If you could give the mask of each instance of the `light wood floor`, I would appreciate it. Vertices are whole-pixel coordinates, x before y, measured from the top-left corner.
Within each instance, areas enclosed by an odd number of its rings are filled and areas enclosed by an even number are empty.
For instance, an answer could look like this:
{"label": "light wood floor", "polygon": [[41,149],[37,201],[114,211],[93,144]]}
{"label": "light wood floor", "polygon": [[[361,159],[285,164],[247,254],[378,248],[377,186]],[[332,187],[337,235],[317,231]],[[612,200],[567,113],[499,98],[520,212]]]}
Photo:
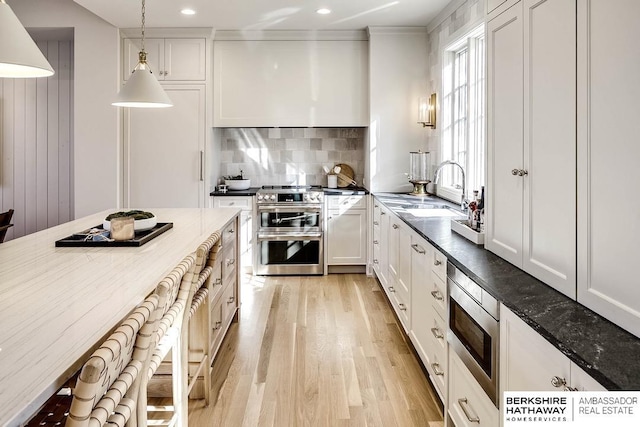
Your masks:
{"label": "light wood floor", "polygon": [[191,426],[251,426],[442,426],[442,412],[434,397],[434,393],[406,340],[376,280],[355,274],[336,274],[328,276],[282,277],[246,277],[242,287],[242,306],[240,323],[232,325],[214,365],[212,402],[208,408],[200,400],[190,401],[189,420]]}

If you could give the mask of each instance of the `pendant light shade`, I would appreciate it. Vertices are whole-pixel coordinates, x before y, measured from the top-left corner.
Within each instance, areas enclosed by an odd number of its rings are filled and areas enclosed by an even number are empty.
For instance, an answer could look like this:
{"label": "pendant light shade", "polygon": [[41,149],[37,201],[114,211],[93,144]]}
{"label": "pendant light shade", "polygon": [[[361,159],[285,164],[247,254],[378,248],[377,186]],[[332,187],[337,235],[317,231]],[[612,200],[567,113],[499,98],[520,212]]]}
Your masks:
{"label": "pendant light shade", "polygon": [[142,0],[141,50],[139,53],[139,60],[128,81],[121,89],[118,94],[116,100],[112,105],[121,107],[140,108],[163,108],[173,106],[172,102],[158,81],[153,74],[146,60],[146,53],[144,48],[145,26],[145,0]]}
{"label": "pendant light shade", "polygon": [[139,62],[128,81],[118,94],[116,100],[112,105],[122,107],[145,108],[161,108],[173,106],[172,102],[155,77],[148,66],[145,59]]}
{"label": "pendant light shade", "polygon": [[54,70],[35,43],[5,0],[0,0],[0,77],[17,78],[24,78],[47,77],[54,74]]}

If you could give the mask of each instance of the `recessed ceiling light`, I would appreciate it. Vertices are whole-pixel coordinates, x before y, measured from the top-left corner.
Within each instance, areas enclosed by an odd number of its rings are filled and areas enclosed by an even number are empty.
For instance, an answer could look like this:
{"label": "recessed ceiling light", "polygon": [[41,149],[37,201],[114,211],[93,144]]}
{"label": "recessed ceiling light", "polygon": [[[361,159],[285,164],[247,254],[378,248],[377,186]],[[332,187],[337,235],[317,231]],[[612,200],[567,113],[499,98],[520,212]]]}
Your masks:
{"label": "recessed ceiling light", "polygon": [[315,11],[318,13],[323,15],[332,13],[331,12],[331,10],[327,8],[321,8]]}
{"label": "recessed ceiling light", "polygon": [[195,15],[196,13],[196,11],[192,9],[186,8],[181,10],[181,13],[185,15]]}

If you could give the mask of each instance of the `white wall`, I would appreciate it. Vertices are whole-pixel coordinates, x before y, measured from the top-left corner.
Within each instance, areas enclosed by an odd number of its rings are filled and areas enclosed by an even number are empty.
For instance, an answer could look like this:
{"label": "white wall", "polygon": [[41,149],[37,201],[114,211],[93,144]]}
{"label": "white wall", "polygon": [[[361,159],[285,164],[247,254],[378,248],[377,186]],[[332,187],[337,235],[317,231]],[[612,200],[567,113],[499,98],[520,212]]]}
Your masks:
{"label": "white wall", "polygon": [[114,27],[76,4],[71,0],[9,0],[8,2],[25,27],[58,28],[63,27],[74,28],[74,137],[74,188],[75,218],[117,206],[118,200],[119,112],[111,104],[118,90],[119,42],[118,30]]}
{"label": "white wall", "polygon": [[409,151],[426,150],[426,131],[418,122],[418,104],[420,97],[428,96],[427,79],[428,68],[427,53],[427,35],[426,28],[419,27],[411,28],[376,27],[369,29],[370,42],[369,46],[370,66],[370,120],[367,156],[365,170],[365,186],[372,192],[396,192],[409,191],[413,188],[405,174],[409,172]]}
{"label": "white wall", "polygon": [[[428,25],[428,81],[429,93],[436,92],[438,97],[437,120],[441,120],[440,102],[442,91],[442,53],[446,46],[481,22],[484,17],[485,0],[454,0]],[[442,161],[441,156],[440,144],[441,138],[440,129],[437,125],[436,129],[427,133],[427,150],[432,153],[431,160],[433,168]]]}

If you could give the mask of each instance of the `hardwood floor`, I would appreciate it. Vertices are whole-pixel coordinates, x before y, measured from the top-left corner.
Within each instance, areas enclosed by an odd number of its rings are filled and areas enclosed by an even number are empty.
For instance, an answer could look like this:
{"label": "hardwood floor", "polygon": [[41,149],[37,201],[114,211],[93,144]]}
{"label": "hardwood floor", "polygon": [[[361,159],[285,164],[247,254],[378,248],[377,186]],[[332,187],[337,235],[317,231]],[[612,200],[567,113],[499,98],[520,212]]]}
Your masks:
{"label": "hardwood floor", "polygon": [[433,391],[406,340],[376,280],[355,274],[337,274],[321,277],[246,277],[242,286],[241,322],[233,325],[214,364],[211,404],[205,408],[203,400],[190,401],[189,420],[191,426],[402,426],[442,426],[442,413]]}

